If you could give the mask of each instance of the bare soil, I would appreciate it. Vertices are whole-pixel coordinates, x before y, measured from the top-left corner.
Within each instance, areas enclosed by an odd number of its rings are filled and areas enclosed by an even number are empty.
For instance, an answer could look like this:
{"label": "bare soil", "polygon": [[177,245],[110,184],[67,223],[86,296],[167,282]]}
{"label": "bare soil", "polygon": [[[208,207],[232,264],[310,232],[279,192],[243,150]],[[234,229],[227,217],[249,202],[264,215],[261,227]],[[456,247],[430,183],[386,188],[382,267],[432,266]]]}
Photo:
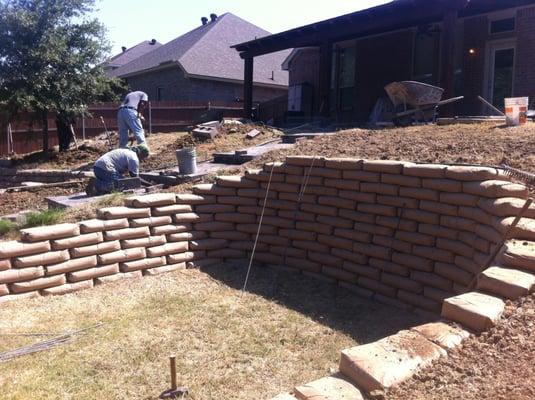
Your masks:
{"label": "bare soil", "polygon": [[535,398],[535,324],[535,295],[531,295],[515,302],[509,302],[499,324],[495,327],[479,336],[472,336],[460,347],[451,352],[447,358],[443,359],[394,390],[386,396],[386,400],[451,400],[455,399],[472,400],[531,400]]}

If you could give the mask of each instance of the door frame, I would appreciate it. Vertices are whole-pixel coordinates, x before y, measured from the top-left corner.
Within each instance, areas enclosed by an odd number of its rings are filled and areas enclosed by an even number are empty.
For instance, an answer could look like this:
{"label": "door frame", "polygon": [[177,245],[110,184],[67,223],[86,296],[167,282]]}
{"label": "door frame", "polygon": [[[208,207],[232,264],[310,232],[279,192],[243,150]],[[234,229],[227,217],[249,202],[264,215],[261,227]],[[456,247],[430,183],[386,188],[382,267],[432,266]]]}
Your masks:
{"label": "door frame", "polygon": [[517,56],[517,42],[516,38],[509,38],[507,39],[495,40],[487,42],[486,46],[484,80],[484,92],[483,97],[492,104],[494,93],[494,81],[495,73],[494,69],[495,63],[495,57],[496,51],[504,50],[512,48],[514,51],[512,85],[513,91],[512,96],[514,96],[515,75]]}

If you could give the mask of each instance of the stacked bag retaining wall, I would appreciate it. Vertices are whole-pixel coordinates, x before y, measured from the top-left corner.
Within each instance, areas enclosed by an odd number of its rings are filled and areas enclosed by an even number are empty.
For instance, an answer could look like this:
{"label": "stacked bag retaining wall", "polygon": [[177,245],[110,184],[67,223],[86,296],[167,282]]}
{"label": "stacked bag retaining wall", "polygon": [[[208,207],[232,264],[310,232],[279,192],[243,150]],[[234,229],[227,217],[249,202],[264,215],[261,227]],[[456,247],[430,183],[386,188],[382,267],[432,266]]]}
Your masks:
{"label": "stacked bag retaining wall", "polygon": [[[119,278],[159,273],[186,267],[187,261],[203,266],[229,260],[246,259],[250,256],[262,211],[264,215],[254,258],[256,262],[292,268],[312,276],[333,281],[364,296],[395,305],[418,307],[439,313],[443,299],[467,291],[468,285],[519,210],[528,194],[526,187],[512,183],[497,170],[491,168],[419,164],[391,161],[376,161],[295,156],[287,158],[284,163],[268,163],[260,170],[250,170],[243,176],[219,176],[214,184],[201,184],[194,187],[193,194],[159,194],[134,197],[126,201],[126,207],[114,207],[98,210],[98,220],[23,230],[20,242],[0,242],[0,301],[19,297],[67,293]],[[515,237],[530,239],[530,230],[522,231],[522,225],[515,230]],[[529,210],[523,223],[529,223],[535,215],[535,208]],[[263,208],[268,185],[267,202]]]}

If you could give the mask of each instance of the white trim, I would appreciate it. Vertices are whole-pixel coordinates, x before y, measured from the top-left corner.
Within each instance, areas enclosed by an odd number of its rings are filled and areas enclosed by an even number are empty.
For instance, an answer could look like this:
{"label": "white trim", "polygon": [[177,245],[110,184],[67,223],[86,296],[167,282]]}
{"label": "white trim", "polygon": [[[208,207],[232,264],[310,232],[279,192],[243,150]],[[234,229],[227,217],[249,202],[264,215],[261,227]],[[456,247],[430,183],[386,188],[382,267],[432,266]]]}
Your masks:
{"label": "white trim", "polygon": [[514,49],[513,67],[512,86],[513,90],[512,94],[514,97],[515,72],[517,56],[517,38],[504,39],[487,41],[485,51],[485,62],[483,88],[483,97],[492,104],[494,93],[494,76],[495,54],[496,51],[510,49],[510,48]]}

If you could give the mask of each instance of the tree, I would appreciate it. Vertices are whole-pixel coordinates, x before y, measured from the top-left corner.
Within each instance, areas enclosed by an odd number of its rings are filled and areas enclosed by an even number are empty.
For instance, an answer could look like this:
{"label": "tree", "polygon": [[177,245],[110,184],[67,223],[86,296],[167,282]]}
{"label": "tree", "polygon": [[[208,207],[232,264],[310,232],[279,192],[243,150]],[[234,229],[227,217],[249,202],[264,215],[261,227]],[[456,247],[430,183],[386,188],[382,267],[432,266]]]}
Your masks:
{"label": "tree", "polygon": [[106,77],[100,65],[104,60],[109,49],[104,26],[97,20],[87,16],[94,9],[94,0],[0,0],[0,103],[3,103],[12,117],[22,110],[32,109],[38,113],[43,122],[43,149],[48,150],[48,132],[47,115],[49,110],[80,114],[86,112],[86,106],[97,100],[114,100],[114,93],[120,85],[117,80]]}

